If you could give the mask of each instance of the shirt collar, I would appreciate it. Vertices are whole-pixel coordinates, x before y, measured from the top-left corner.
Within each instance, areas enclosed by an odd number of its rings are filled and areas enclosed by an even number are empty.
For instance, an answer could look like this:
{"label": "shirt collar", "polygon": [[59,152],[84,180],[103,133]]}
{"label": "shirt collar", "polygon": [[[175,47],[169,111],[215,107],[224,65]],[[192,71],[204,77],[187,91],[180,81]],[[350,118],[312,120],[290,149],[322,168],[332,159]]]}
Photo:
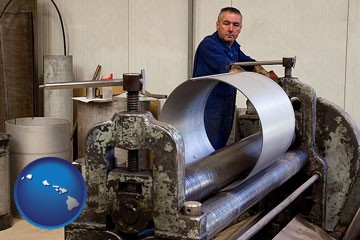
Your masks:
{"label": "shirt collar", "polygon": [[240,44],[236,41],[233,43],[231,47],[229,47],[225,41],[219,37],[218,32],[216,31],[212,34],[213,36],[216,40],[217,41],[221,43],[222,45],[228,49],[233,49],[237,44],[240,48]]}

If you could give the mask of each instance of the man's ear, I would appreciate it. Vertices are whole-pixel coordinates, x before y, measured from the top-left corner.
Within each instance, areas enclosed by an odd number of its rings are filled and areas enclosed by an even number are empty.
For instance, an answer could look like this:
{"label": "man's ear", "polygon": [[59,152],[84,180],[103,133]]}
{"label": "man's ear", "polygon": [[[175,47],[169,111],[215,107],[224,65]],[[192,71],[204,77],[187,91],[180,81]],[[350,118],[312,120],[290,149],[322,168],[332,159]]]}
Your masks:
{"label": "man's ear", "polygon": [[220,23],[218,22],[220,21],[216,21],[216,27],[217,31]]}

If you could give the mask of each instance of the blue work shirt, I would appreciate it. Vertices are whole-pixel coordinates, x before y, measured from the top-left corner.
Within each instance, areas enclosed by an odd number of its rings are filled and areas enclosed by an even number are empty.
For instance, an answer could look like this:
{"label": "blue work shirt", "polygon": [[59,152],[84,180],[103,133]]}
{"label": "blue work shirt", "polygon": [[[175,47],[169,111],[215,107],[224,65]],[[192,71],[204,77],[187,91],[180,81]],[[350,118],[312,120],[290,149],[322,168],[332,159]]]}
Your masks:
{"label": "blue work shirt", "polygon": [[[214,87],[207,100],[204,115],[204,122],[207,135],[214,149],[218,149],[225,146],[230,135],[234,116],[236,96],[236,89],[229,85],[221,82],[220,82]],[[217,32],[216,32],[211,35],[205,37],[196,50],[194,62],[193,77],[197,77],[225,73],[229,72],[230,65],[235,62],[256,61],[243,53],[240,49],[240,45],[235,41],[230,48],[219,36]],[[245,66],[243,70],[250,71],[254,71],[254,66]]]}

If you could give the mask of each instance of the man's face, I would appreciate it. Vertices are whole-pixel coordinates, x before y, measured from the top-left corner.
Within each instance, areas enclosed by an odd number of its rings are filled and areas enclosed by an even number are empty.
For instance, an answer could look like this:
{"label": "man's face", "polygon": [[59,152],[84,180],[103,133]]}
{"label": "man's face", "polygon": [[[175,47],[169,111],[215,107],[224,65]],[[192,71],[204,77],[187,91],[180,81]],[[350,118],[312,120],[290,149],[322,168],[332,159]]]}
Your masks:
{"label": "man's face", "polygon": [[226,11],[221,14],[218,21],[216,23],[216,27],[219,37],[225,41],[229,46],[231,46],[237,38],[241,30],[242,26],[242,17],[241,15]]}

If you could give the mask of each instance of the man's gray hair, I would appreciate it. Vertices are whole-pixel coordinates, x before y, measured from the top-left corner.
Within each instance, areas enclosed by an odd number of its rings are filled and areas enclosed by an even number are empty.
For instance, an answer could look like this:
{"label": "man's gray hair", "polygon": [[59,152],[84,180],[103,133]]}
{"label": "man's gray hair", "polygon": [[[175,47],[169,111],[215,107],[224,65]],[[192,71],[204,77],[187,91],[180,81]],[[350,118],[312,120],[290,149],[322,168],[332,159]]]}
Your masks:
{"label": "man's gray hair", "polygon": [[236,8],[232,7],[225,7],[221,9],[218,15],[218,22],[220,19],[220,17],[223,12],[229,12],[240,15],[242,18],[242,15],[240,11]]}

